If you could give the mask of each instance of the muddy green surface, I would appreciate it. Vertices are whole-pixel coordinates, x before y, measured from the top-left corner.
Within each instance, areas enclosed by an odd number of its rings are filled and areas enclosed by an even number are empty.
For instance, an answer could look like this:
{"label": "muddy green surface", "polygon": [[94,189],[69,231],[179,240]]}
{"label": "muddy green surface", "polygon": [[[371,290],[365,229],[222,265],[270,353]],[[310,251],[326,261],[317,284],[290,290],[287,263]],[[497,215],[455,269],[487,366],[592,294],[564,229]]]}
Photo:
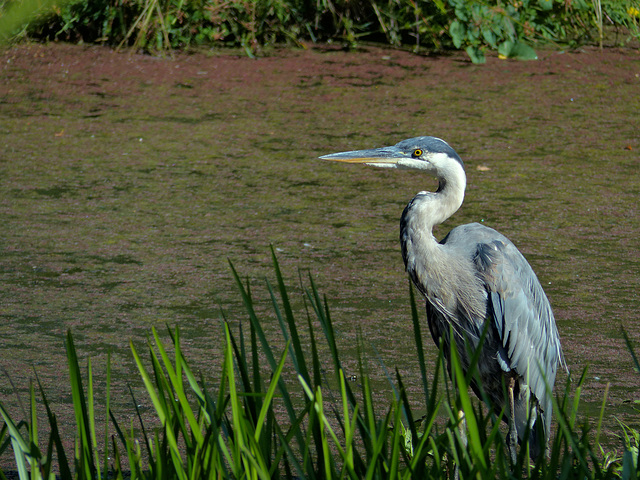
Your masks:
{"label": "muddy green surface", "polygon": [[[620,333],[623,326],[640,345],[640,217],[640,56],[637,50],[542,51],[538,62],[518,63],[490,58],[485,66],[474,66],[462,56],[432,58],[373,48],[350,53],[331,48],[276,51],[259,61],[214,51],[165,59],[119,53],[103,48],[51,44],[20,46],[0,53],[0,368],[0,399],[17,418],[35,369],[62,420],[72,419],[63,343],[65,331],[72,329],[82,358],[91,357],[102,391],[107,352],[112,351],[114,412],[126,424],[133,415],[127,382],[144,410],[149,407],[130,354],[129,340],[142,349],[152,327],[180,326],[187,354],[204,379],[214,383],[220,374],[221,308],[235,326],[246,320],[226,259],[251,280],[265,326],[275,344],[282,341],[269,307],[264,278],[273,279],[269,246],[273,245],[291,286],[301,323],[305,318],[297,281],[299,270],[310,275],[329,300],[347,364],[356,365],[355,339],[360,331],[371,359],[381,358],[391,371],[397,366],[410,386],[418,384],[408,297],[398,238],[398,223],[403,207],[416,191],[433,188],[434,180],[411,173],[325,163],[315,157],[336,151],[381,146],[420,134],[445,138],[464,159],[469,179],[464,207],[438,231],[440,236],[456,225],[479,220],[509,236],[525,254],[541,279],[554,308],[568,366],[577,376],[589,365],[583,412],[594,416],[607,384],[611,384],[605,419],[608,432],[618,432],[614,415],[638,427],[631,403],[640,398],[640,375],[635,372]],[[426,338],[430,362],[436,357],[430,338]],[[389,392],[380,373],[380,396]],[[11,455],[5,454],[0,465],[11,464]]]}

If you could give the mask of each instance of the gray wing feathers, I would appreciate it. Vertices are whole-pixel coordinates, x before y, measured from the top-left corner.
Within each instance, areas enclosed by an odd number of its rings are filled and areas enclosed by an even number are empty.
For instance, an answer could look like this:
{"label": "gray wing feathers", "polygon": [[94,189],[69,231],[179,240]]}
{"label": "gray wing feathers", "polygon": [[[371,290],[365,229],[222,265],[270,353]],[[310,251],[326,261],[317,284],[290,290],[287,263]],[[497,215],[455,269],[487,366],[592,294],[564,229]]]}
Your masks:
{"label": "gray wing feathers", "polygon": [[509,367],[523,377],[542,406],[547,405],[549,400],[546,393],[545,378],[550,385],[554,384],[558,361],[562,361],[560,342],[551,307],[535,274],[526,260],[513,244],[504,237],[489,243],[479,244],[474,261],[488,291],[492,316],[508,357]]}

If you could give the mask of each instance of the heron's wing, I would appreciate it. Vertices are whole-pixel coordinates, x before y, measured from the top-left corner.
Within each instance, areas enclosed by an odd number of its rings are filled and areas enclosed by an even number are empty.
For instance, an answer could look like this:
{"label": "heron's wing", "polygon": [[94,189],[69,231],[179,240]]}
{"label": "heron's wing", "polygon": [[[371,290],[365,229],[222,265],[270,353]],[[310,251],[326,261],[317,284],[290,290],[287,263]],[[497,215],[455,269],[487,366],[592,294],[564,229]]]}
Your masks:
{"label": "heron's wing", "polygon": [[550,385],[554,384],[558,361],[563,362],[559,338],[553,314],[548,300],[534,272],[524,257],[508,239],[500,235],[500,239],[478,244],[474,260],[478,273],[485,284],[488,294],[489,307],[507,357],[507,365],[525,379],[538,400],[546,404],[548,399],[546,395],[545,378]]}

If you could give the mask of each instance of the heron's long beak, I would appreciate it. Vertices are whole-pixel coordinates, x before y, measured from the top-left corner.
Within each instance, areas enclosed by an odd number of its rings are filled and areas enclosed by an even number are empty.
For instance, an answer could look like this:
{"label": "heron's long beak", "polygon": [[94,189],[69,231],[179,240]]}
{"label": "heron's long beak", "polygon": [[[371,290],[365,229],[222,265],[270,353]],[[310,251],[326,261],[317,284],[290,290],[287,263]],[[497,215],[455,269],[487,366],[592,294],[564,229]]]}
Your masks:
{"label": "heron's long beak", "polygon": [[393,146],[374,149],[351,151],[336,153],[322,156],[318,158],[333,161],[352,163],[362,163],[379,167],[395,167],[400,160],[407,158],[407,154],[401,151],[398,147]]}

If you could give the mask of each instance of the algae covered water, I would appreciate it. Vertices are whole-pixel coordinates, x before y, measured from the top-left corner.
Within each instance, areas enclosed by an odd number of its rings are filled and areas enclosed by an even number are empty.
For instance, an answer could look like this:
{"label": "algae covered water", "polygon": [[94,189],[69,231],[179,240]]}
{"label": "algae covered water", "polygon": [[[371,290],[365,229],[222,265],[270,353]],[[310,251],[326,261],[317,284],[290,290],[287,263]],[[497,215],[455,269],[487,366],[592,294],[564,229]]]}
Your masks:
{"label": "algae covered water", "polygon": [[[292,290],[298,291],[298,275],[310,276],[327,297],[346,357],[357,366],[356,337],[361,334],[369,357],[401,372],[410,388],[419,371],[415,359],[406,279],[399,250],[398,223],[404,205],[418,191],[434,187],[434,180],[414,174],[331,164],[316,158],[326,153],[387,145],[413,136],[432,135],[446,139],[466,162],[468,185],[464,207],[436,232],[440,237],[456,225],[479,220],[509,236],[533,265],[554,307],[567,362],[575,374],[590,364],[584,395],[587,415],[599,407],[606,384],[610,383],[606,427],[617,430],[613,415],[636,422],[631,410],[640,382],[620,334],[621,327],[638,343],[639,279],[639,117],[640,59],[634,51],[540,52],[540,61],[524,63],[491,59],[483,66],[473,65],[462,56],[433,58],[374,48],[348,52],[330,48],[275,51],[258,61],[224,52],[206,52],[167,59],[115,53],[105,48],[51,44],[17,46],[0,54],[0,210],[3,221],[0,260],[0,366],[13,381],[0,381],[0,400],[19,416],[16,392],[24,396],[34,369],[64,416],[70,412],[62,337],[71,328],[80,354],[90,358],[99,376],[111,350],[114,374],[114,410],[133,416],[127,382],[141,400],[144,396],[129,350],[129,340],[141,348],[153,326],[180,326],[185,352],[206,380],[219,375],[222,313],[236,326],[245,320],[240,298],[234,286],[228,260],[249,280],[273,342],[281,341],[276,320],[268,315],[269,298],[263,278],[273,278],[269,247],[273,245]],[[294,298],[295,308],[304,309],[301,295]],[[380,368],[380,391],[387,381]]]}

